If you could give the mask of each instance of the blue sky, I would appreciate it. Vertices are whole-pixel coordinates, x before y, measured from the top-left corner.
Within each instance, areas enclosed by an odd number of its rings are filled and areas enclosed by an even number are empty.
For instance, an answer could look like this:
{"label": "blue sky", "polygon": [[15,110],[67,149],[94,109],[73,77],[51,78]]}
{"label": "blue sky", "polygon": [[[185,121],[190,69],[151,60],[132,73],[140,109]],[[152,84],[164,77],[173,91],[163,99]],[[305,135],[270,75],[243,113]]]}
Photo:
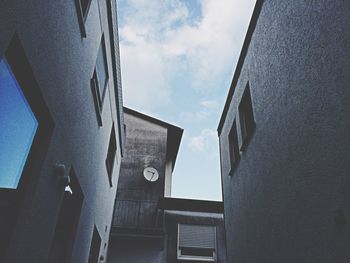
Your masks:
{"label": "blue sky", "polygon": [[172,196],[178,197],[198,199],[221,200],[220,164],[219,159],[218,139],[216,130],[233,75],[234,71],[255,3],[255,0],[130,0],[117,0],[120,44],[122,80],[124,97],[124,102],[126,106],[181,127],[185,130],[173,175]]}

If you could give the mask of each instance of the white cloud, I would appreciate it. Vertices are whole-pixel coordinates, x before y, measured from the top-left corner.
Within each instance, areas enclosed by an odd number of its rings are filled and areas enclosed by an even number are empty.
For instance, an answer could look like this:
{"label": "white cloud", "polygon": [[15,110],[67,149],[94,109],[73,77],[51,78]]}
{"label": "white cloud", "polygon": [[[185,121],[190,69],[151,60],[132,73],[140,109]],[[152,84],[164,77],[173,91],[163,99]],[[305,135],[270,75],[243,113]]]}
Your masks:
{"label": "white cloud", "polygon": [[204,100],[200,102],[200,105],[208,109],[212,109],[216,110],[217,109],[221,106],[218,101],[214,100]]}
{"label": "white cloud", "polygon": [[218,146],[218,137],[216,131],[211,129],[206,128],[202,130],[200,134],[196,136],[190,137],[188,142],[188,146],[191,150],[192,151],[196,153],[206,154],[209,158],[213,158],[217,157],[218,153],[217,144]]}
{"label": "white cloud", "polygon": [[190,123],[197,123],[201,122],[209,117],[210,117],[210,113],[208,111],[202,110],[198,110],[200,111],[193,112],[187,111],[189,112],[181,112],[179,116],[180,116],[181,121],[187,122]]}
{"label": "white cloud", "polygon": [[201,19],[194,21],[186,5],[178,0],[151,1],[141,0],[124,1],[127,5],[120,30],[123,83],[125,100],[128,105],[149,109],[166,105],[169,101],[173,92],[170,81],[176,70],[184,70],[190,75],[192,87],[201,92],[212,89],[222,88],[223,82],[223,74],[228,73],[232,75],[234,65],[232,61],[236,61],[242,44],[242,40],[250,17],[247,13],[251,13],[253,0],[200,0],[202,14]]}
{"label": "white cloud", "polygon": [[122,65],[124,97],[128,105],[132,107],[143,108],[150,110],[155,106],[164,106],[169,102],[170,94],[170,90],[166,80],[164,65],[161,55],[157,51],[157,47],[146,43],[141,43],[139,42],[137,46],[132,46],[126,45],[121,50],[121,57],[125,57]]}

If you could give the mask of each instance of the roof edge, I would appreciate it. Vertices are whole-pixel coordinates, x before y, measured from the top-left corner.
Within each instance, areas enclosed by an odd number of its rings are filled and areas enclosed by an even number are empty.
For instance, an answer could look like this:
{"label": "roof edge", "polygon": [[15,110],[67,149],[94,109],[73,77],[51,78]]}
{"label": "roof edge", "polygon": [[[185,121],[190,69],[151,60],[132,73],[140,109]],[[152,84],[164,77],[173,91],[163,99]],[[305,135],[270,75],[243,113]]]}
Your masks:
{"label": "roof edge", "polygon": [[223,202],[221,201],[198,200],[194,199],[173,198],[171,197],[163,197],[159,199],[158,204],[158,209],[171,210],[181,211],[200,212],[223,214],[224,210]]}
{"label": "roof edge", "polygon": [[177,126],[171,124],[150,116],[124,106],[123,109],[125,114],[126,113],[135,116],[159,125],[164,127],[168,129],[167,146],[167,151],[166,155],[167,159],[169,158],[173,160],[172,169],[174,169],[182,137],[183,133],[183,129]]}
{"label": "roof edge", "polygon": [[217,130],[218,131],[218,135],[220,136],[222,129],[229,107],[231,101],[237,84],[238,79],[240,75],[244,62],[252,37],[253,33],[254,33],[260,12],[261,11],[264,0],[257,0],[254,9],[248,28],[245,38],[237,64],[233,77],[229,91],[227,97],[223,110],[219,123]]}
{"label": "roof edge", "polygon": [[164,127],[181,131],[183,131],[183,129],[179,127],[161,120],[154,117],[152,117],[143,113],[137,111],[127,107],[123,106],[123,109],[125,113],[131,114],[150,121]]}

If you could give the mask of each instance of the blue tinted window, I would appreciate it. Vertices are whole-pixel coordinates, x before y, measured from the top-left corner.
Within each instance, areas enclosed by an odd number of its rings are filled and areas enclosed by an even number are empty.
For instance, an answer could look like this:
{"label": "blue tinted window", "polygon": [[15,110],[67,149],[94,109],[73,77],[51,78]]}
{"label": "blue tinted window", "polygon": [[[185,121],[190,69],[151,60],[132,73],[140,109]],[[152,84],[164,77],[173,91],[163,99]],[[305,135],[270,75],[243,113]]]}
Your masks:
{"label": "blue tinted window", "polygon": [[0,59],[0,188],[5,188],[16,189],[18,185],[27,158],[36,132],[38,127],[38,122],[33,113],[27,101],[22,92],[21,88],[18,83],[7,62],[6,59]]}

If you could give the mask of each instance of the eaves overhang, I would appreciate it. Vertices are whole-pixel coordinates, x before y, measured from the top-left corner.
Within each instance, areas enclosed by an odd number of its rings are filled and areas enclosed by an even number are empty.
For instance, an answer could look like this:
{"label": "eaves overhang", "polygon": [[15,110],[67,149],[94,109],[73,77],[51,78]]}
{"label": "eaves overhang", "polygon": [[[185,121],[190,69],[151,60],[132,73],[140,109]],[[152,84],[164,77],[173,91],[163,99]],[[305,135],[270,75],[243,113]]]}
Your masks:
{"label": "eaves overhang", "polygon": [[158,200],[158,209],[169,210],[182,211],[197,212],[212,213],[223,214],[224,212],[224,206],[222,201],[199,200],[191,199],[176,198],[168,197],[163,197]]}
{"label": "eaves overhang", "polygon": [[150,116],[126,107],[123,107],[125,113],[129,114],[156,124],[162,126],[166,128],[168,132],[167,137],[167,151],[166,155],[167,161],[170,160],[172,161],[172,169],[174,169],[175,164],[180,145],[183,133],[183,129],[177,126],[171,124]]}

